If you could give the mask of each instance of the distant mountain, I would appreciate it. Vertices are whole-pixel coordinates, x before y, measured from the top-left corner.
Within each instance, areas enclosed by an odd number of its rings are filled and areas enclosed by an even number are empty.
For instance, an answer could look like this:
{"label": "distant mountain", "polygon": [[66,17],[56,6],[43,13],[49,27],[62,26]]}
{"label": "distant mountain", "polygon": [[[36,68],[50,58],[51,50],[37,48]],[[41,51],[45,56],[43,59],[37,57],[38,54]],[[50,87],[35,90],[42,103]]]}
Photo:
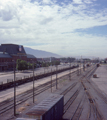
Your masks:
{"label": "distant mountain", "polygon": [[24,47],[25,50],[27,54],[31,54],[35,56],[36,58],[40,58],[53,57],[60,58],[61,56],[53,53],[40,50],[32,49],[33,48]]}

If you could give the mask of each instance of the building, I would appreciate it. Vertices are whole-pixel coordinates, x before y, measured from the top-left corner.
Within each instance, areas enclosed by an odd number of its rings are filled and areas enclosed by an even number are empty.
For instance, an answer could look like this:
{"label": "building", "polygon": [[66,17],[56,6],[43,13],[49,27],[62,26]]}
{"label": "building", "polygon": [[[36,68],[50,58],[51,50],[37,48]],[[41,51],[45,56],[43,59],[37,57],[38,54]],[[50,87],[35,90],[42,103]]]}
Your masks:
{"label": "building", "polygon": [[40,62],[45,62],[45,63],[49,62],[60,61],[60,59],[58,58],[53,57],[49,57],[47,58],[37,58],[37,61]]}
{"label": "building", "polygon": [[13,69],[13,64],[15,63],[16,64],[17,59],[26,60],[24,61],[31,62],[35,62],[33,63],[37,62],[37,60],[35,56],[28,54],[26,54],[26,53],[23,46],[22,45],[10,44],[1,44],[0,49],[0,71],[11,70]]}

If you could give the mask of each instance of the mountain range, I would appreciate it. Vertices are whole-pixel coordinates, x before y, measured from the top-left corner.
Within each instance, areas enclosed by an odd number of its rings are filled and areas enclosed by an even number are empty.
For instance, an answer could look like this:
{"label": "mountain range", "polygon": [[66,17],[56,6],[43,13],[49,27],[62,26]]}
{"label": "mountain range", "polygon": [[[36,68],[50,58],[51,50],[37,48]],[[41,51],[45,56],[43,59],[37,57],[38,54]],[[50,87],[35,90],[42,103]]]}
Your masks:
{"label": "mountain range", "polygon": [[27,54],[31,54],[35,56],[37,58],[41,58],[54,57],[58,58],[63,57],[57,54],[45,51],[33,49],[28,47],[24,47],[25,50]]}

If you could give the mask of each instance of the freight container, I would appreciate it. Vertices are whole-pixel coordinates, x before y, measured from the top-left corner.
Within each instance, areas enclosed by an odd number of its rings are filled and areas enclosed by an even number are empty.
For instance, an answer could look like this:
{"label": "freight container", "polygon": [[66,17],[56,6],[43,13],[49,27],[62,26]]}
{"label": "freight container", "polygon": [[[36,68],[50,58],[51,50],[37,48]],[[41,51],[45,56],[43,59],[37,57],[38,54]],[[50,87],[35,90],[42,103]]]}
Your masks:
{"label": "freight container", "polygon": [[53,94],[51,95],[46,99],[41,102],[37,105],[36,105],[27,112],[25,114],[23,117],[27,118],[31,118],[37,120],[61,120],[63,115],[63,111],[64,99],[63,95]]}

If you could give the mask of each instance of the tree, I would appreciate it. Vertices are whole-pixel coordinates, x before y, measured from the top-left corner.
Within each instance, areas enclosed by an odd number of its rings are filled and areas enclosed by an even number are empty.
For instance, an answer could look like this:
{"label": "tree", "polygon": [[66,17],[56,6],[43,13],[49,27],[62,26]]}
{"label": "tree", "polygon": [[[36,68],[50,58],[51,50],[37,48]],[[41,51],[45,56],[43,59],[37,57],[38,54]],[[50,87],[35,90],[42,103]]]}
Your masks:
{"label": "tree", "polygon": [[42,62],[42,67],[46,67],[46,63]]}
{"label": "tree", "polygon": [[34,64],[28,63],[27,62],[28,66],[28,69],[32,69],[33,65]]}
{"label": "tree", "polygon": [[60,65],[60,61],[54,61],[55,65]]}
{"label": "tree", "polygon": [[18,59],[17,61],[17,65],[16,66],[17,70],[27,70],[28,69],[28,65],[26,61]]}
{"label": "tree", "polygon": [[71,62],[70,63],[74,61],[75,59],[76,58],[68,57],[67,60],[67,62]]}

